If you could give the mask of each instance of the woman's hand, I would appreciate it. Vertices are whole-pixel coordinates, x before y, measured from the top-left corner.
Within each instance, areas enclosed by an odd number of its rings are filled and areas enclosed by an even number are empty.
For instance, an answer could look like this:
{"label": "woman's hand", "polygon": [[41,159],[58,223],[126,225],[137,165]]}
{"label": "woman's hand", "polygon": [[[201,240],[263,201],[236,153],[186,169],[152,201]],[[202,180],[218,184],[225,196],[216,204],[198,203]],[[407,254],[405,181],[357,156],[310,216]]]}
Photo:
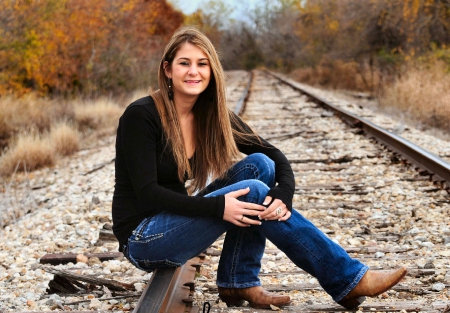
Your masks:
{"label": "woman's hand", "polygon": [[[286,206],[281,200],[277,199],[275,199],[265,211],[258,216],[261,220],[272,220],[285,221],[290,218],[291,214],[291,213]],[[268,196],[267,196],[264,201],[263,205],[267,205],[272,201],[272,197]]]}
{"label": "woman's hand", "polygon": [[257,216],[262,213],[260,212],[265,210],[264,206],[252,203],[245,202],[237,200],[237,198],[246,194],[250,191],[250,187],[225,194],[225,206],[223,219],[238,226],[243,227],[248,227],[251,225],[261,225],[260,221],[249,218],[248,216]]}

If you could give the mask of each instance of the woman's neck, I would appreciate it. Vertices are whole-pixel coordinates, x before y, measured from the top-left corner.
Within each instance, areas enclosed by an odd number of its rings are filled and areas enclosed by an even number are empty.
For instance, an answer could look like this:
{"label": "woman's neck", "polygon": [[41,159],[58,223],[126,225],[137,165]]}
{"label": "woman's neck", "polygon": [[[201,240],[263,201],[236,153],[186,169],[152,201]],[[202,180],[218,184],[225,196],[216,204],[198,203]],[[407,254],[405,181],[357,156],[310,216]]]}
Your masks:
{"label": "woman's neck", "polygon": [[179,118],[182,119],[189,117],[192,113],[192,109],[194,106],[198,98],[198,96],[190,98],[183,98],[181,99],[175,96],[174,99],[175,107]]}

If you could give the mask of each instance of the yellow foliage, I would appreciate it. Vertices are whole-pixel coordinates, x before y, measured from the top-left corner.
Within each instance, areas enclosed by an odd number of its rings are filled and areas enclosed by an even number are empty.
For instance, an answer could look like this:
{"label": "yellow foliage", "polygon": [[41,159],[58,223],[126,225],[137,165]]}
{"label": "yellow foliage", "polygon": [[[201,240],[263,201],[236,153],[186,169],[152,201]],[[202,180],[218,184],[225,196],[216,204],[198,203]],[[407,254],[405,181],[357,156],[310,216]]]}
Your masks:
{"label": "yellow foliage", "polygon": [[339,21],[335,20],[329,20],[327,24],[329,30],[330,30],[336,34],[339,29]]}

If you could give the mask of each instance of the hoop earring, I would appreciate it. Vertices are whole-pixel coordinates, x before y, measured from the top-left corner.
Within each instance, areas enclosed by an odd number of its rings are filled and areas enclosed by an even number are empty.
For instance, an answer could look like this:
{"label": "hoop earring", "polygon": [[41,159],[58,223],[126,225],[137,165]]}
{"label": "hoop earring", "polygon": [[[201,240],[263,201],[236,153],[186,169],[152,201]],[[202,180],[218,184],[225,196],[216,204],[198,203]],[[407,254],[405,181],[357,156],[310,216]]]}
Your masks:
{"label": "hoop earring", "polygon": [[169,89],[168,94],[169,100],[173,100],[173,96],[174,96],[172,88],[172,80],[173,79],[169,78],[168,83],[168,87]]}

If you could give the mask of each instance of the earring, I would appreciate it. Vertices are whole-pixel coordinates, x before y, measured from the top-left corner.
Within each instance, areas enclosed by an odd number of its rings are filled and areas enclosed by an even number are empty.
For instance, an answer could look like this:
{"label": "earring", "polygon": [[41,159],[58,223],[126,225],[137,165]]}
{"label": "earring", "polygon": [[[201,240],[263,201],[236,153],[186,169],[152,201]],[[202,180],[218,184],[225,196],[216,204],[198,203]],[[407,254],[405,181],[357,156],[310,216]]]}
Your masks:
{"label": "earring", "polygon": [[168,87],[169,89],[168,94],[169,100],[173,100],[173,96],[174,96],[172,88],[172,80],[173,79],[169,78],[168,83]]}

